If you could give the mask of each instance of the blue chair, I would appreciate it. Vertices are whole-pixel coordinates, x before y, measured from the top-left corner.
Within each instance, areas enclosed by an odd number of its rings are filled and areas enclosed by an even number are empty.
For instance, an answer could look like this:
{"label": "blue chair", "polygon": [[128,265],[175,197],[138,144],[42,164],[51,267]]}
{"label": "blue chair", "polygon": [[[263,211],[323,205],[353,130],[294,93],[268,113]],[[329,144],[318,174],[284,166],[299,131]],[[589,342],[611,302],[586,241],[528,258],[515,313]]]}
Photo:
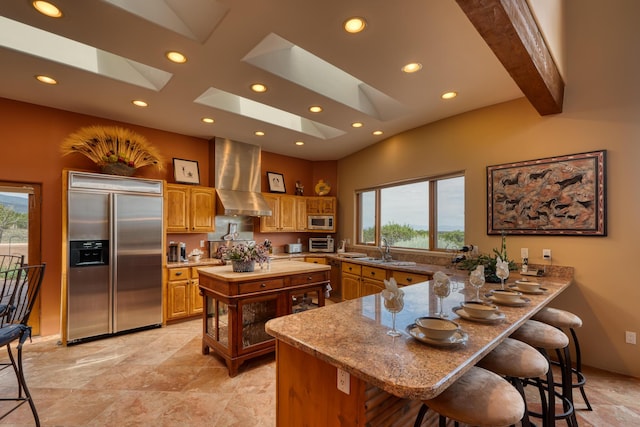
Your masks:
{"label": "blue chair", "polygon": [[[0,346],[6,346],[10,362],[0,363],[0,371],[12,366],[15,373],[18,385],[17,397],[0,397],[0,401],[12,401],[16,403],[0,416],[1,420],[26,402],[28,402],[34,417],[36,426],[40,426],[39,418],[25,380],[22,361],[22,346],[31,336],[31,327],[27,324],[41,287],[45,269],[45,264],[20,267],[5,271],[0,276]],[[14,356],[11,346],[17,340],[17,355]]]}

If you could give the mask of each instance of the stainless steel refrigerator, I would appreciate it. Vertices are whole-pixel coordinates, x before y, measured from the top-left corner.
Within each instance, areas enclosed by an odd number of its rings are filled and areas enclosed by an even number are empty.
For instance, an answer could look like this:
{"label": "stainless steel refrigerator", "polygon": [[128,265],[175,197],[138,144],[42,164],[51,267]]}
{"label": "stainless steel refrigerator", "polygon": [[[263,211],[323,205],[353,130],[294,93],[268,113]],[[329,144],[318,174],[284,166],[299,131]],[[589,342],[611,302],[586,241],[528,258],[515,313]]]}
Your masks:
{"label": "stainless steel refrigerator", "polygon": [[69,172],[68,177],[68,238],[69,258],[66,299],[67,315],[67,343],[71,344],[87,340],[144,328],[161,326],[162,318],[163,205],[163,188],[162,181],[77,172]]}

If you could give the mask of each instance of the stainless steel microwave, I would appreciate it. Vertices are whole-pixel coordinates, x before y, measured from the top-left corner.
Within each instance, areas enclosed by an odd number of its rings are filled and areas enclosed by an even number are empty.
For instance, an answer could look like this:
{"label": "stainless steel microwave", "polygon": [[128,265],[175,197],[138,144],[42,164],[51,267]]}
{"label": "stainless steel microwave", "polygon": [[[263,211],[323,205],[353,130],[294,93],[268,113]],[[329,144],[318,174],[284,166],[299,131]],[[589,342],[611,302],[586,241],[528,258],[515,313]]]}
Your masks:
{"label": "stainless steel microwave", "polygon": [[330,237],[332,236],[328,236],[324,238],[309,238],[309,252],[326,252],[330,253],[334,252],[334,239]]}
{"label": "stainless steel microwave", "polygon": [[307,230],[321,230],[334,231],[334,215],[309,215],[308,218]]}

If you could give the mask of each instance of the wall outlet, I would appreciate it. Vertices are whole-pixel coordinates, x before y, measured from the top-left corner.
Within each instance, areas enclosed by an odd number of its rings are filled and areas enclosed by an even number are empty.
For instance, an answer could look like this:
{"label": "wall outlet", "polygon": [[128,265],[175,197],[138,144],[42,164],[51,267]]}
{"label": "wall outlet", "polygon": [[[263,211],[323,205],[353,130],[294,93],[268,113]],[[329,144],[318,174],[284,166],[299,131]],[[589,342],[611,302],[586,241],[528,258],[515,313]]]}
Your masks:
{"label": "wall outlet", "polygon": [[627,344],[631,344],[635,345],[637,343],[636,340],[636,332],[629,331],[625,331],[625,341]]}
{"label": "wall outlet", "polygon": [[524,259],[526,258],[527,260],[529,257],[529,255],[528,248],[521,248],[521,258]]}
{"label": "wall outlet", "polygon": [[200,247],[203,248],[205,247],[205,242],[204,240],[200,240]]}
{"label": "wall outlet", "polygon": [[342,369],[338,368],[337,371],[337,389],[348,395],[350,394],[350,374]]}
{"label": "wall outlet", "polygon": [[551,260],[551,249],[543,249],[542,251],[542,255],[543,259],[547,260]]}

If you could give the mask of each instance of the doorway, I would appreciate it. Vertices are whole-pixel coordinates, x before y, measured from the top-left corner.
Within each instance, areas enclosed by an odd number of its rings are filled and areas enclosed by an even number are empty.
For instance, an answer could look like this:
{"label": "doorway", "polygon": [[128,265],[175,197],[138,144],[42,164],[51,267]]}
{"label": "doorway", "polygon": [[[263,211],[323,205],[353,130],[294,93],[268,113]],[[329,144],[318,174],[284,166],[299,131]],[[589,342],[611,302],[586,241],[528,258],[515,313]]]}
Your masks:
{"label": "doorway", "polygon": [[[0,181],[0,254],[23,255],[26,264],[41,264],[41,185],[39,184]],[[38,298],[30,318],[30,323],[33,335],[40,335],[40,298]]]}

